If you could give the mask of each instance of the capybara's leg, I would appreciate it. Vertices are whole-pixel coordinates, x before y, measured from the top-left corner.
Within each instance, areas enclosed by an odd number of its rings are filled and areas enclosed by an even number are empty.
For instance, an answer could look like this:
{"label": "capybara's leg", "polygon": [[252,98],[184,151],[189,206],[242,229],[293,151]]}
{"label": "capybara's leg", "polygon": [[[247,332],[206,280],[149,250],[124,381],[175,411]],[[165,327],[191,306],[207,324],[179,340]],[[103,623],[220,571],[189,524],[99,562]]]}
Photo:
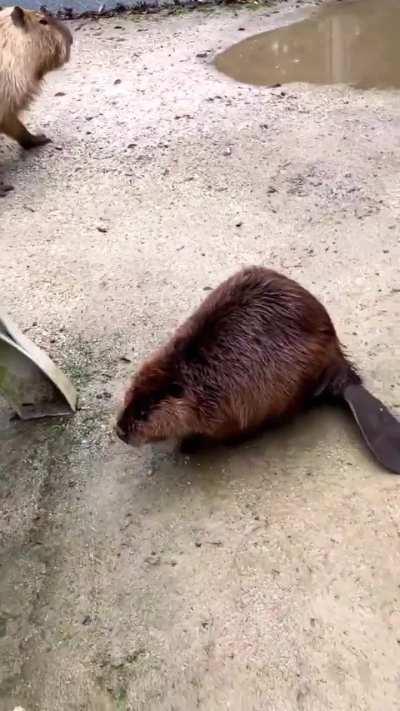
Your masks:
{"label": "capybara's leg", "polygon": [[44,135],[35,135],[31,134],[15,114],[6,117],[2,122],[0,128],[2,132],[16,141],[25,149],[30,149],[37,146],[42,146],[52,141]]}

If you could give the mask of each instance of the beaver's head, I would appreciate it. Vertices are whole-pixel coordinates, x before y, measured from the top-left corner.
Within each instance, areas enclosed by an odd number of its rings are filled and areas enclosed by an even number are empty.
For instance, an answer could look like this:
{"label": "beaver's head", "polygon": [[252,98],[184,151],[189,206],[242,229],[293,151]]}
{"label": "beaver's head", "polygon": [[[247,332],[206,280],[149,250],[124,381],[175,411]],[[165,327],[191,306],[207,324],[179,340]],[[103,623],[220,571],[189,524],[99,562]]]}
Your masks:
{"label": "beaver's head", "polygon": [[122,441],[133,446],[175,438],[181,438],[192,433],[196,418],[195,408],[182,383],[176,375],[167,368],[162,368],[159,364],[149,363],[144,365],[134,378],[125,395],[123,406],[117,418],[116,433]]}

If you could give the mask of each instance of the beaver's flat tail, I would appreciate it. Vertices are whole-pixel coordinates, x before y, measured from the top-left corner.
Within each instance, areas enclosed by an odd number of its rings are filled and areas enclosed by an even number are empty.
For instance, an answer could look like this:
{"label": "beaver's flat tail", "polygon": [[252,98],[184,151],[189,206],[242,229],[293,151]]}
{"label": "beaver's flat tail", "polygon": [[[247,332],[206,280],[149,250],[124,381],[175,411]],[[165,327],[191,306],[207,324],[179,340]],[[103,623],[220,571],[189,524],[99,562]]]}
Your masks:
{"label": "beaver's flat tail", "polygon": [[392,415],[384,404],[376,398],[361,384],[348,384],[343,391],[343,396],[351,411],[369,449],[381,465],[394,474],[400,474],[400,422]]}

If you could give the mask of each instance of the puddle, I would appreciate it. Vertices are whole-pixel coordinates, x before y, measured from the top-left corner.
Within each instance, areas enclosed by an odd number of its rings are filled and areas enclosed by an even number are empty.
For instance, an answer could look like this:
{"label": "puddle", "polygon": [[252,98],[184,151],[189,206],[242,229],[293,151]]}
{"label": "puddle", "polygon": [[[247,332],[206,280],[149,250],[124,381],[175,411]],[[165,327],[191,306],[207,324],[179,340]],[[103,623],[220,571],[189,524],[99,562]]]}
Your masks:
{"label": "puddle", "polygon": [[345,83],[360,89],[377,88],[400,88],[400,0],[353,0],[323,7],[316,11],[307,19],[251,37],[235,45],[217,56],[215,62],[217,69],[234,79],[249,84],[270,86],[294,82],[307,82],[315,84],[332,84]]}

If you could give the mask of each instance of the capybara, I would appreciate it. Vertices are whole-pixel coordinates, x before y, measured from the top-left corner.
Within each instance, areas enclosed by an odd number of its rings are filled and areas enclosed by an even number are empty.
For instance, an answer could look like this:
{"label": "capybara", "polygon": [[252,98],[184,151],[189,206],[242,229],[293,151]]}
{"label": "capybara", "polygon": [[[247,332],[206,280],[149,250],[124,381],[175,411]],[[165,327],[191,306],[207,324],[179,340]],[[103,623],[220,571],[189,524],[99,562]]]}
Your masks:
{"label": "capybara", "polygon": [[0,13],[0,131],[18,142],[23,148],[28,149],[48,143],[50,139],[43,135],[34,135],[29,132],[19,118],[20,112],[27,108],[39,91],[43,77],[52,70],[59,68],[69,60],[72,41],[72,36],[68,28],[56,19],[42,12],[29,11],[15,6],[3,9]]}
{"label": "capybara", "polygon": [[284,275],[262,267],[249,267],[232,276],[211,292],[196,311],[178,329],[170,341],[141,366],[127,390],[123,407],[117,419],[116,430],[119,437],[128,444],[137,445],[174,438],[183,439],[198,437],[219,441],[233,440],[252,433],[296,414],[316,398],[325,396],[330,399],[347,402],[368,445],[379,461],[391,471],[400,473],[400,423],[363,386],[357,370],[345,355],[330,317],[322,304],[304,288]]}

